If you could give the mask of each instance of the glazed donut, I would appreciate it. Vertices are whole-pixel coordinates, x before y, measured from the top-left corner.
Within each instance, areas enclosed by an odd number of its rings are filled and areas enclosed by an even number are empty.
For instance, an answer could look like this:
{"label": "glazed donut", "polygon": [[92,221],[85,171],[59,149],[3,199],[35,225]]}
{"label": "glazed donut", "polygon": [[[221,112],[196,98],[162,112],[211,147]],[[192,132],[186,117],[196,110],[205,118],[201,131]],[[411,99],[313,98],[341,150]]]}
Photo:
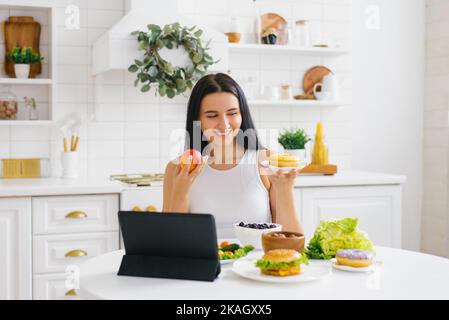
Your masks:
{"label": "glazed donut", "polygon": [[337,264],[346,266],[355,267],[367,267],[373,264],[373,254],[369,251],[357,249],[350,249],[348,250],[341,250],[337,252],[336,256]]}

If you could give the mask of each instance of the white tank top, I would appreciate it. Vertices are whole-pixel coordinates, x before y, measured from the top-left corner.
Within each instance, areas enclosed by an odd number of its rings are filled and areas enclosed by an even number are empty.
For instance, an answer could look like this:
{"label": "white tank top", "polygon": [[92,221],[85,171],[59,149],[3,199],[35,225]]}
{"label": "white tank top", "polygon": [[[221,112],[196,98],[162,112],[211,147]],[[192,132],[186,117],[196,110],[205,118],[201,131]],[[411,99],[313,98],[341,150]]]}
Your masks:
{"label": "white tank top", "polygon": [[225,170],[218,170],[213,168],[206,164],[202,171],[195,180],[189,195],[189,212],[194,213],[209,213],[214,215],[217,229],[217,237],[222,238],[235,238],[234,229],[233,225],[242,221],[246,223],[267,223],[271,222],[271,213],[269,199],[269,194],[260,177],[259,172],[257,158],[257,151],[248,149],[238,164],[231,169]]}

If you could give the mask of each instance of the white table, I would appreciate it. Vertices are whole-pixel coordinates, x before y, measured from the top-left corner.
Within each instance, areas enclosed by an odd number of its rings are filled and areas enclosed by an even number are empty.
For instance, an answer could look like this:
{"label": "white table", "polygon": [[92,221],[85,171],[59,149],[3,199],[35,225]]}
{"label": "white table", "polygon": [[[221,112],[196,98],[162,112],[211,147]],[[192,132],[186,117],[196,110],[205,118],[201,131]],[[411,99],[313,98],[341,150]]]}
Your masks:
{"label": "white table", "polygon": [[[306,283],[289,284],[260,282],[243,278],[232,271],[232,265],[223,265],[220,277],[213,282],[152,278],[116,276],[124,250],[112,252],[90,259],[81,266],[80,288],[82,297],[88,299],[170,299],[189,300],[266,299],[270,300],[307,299],[449,299],[449,259],[421,253],[384,247],[375,247],[377,254],[376,260],[383,261],[383,266],[370,273],[352,273],[332,269],[331,274],[319,280]],[[257,251],[251,253],[245,258],[250,259],[258,258],[264,253]],[[321,261],[317,263],[331,264],[329,261]]]}

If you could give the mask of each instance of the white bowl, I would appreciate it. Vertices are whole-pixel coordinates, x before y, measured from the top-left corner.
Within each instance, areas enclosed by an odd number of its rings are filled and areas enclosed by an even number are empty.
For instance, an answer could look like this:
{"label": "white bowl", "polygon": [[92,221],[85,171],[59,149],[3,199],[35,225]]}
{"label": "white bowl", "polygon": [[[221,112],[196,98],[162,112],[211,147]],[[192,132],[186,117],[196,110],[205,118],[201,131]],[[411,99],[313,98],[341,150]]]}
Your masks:
{"label": "white bowl", "polygon": [[265,233],[275,231],[282,231],[282,225],[274,223],[269,223],[277,226],[275,228],[261,229],[255,229],[246,227],[242,227],[238,225],[240,223],[235,223],[234,228],[235,234],[238,239],[242,245],[252,245],[257,250],[262,250],[262,234]]}

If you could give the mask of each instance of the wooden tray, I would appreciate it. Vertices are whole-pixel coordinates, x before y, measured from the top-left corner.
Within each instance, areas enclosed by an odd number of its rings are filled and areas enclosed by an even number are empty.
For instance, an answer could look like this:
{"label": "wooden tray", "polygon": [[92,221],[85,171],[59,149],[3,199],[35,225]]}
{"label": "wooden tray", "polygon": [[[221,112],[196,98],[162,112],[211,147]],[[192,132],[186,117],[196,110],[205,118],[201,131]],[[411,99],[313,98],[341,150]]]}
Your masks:
{"label": "wooden tray", "polygon": [[[31,47],[35,52],[40,53],[40,41],[41,25],[37,22],[35,22],[33,17],[25,16],[11,16],[7,21],[3,23],[4,36],[5,40],[5,52],[9,52],[16,47]],[[15,78],[14,64],[5,57],[5,71],[11,78]],[[42,72],[42,67],[41,63],[30,65],[30,78],[33,78]]]}
{"label": "wooden tray", "polygon": [[317,174],[332,175],[337,173],[337,166],[335,165],[315,165],[309,164],[301,170],[299,174]]}
{"label": "wooden tray", "polygon": [[313,88],[316,83],[318,83],[322,82],[324,76],[325,76],[332,72],[330,69],[324,66],[317,66],[310,68],[305,74],[303,80],[303,85],[304,93],[307,95],[313,95]]}
{"label": "wooden tray", "polygon": [[275,13],[266,13],[261,16],[261,37],[268,29],[272,28],[276,29],[279,34],[277,40],[276,44],[280,44],[281,45],[286,44],[282,39],[286,38],[280,33],[284,32],[281,27],[283,25],[287,25],[287,21],[281,16]]}

